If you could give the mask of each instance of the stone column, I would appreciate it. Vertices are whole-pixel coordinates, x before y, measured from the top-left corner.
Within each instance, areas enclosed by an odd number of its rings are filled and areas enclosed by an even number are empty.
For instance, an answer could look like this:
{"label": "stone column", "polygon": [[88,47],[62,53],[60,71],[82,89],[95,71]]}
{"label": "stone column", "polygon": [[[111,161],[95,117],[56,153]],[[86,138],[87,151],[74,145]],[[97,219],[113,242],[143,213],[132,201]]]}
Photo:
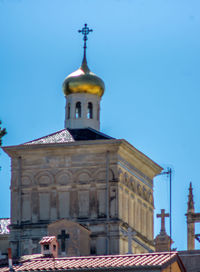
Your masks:
{"label": "stone column", "polygon": [[189,213],[187,215],[187,250],[194,250],[195,248],[195,224],[192,219],[192,215],[193,214]]}

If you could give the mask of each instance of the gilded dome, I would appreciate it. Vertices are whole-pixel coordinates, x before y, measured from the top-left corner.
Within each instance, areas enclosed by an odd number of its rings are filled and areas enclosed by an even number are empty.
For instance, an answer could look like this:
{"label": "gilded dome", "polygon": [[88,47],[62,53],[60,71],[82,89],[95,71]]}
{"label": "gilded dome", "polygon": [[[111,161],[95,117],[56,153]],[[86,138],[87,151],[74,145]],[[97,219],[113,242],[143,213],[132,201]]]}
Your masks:
{"label": "gilded dome", "polygon": [[63,91],[65,95],[66,96],[73,93],[85,93],[98,95],[100,97],[103,95],[105,87],[104,82],[97,76],[89,70],[86,59],[84,56],[83,61],[81,67],[77,70],[66,77],[63,83]]}

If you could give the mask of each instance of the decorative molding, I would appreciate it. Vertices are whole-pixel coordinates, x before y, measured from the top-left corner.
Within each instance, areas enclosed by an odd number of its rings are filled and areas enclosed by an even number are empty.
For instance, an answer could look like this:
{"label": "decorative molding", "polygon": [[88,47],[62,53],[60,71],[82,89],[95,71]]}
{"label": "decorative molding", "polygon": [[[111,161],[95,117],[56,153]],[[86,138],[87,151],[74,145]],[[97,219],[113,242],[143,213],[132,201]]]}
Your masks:
{"label": "decorative molding", "polygon": [[68,170],[62,170],[60,171],[56,174],[55,179],[56,184],[63,185],[68,185],[72,183],[73,179],[73,174]]}
{"label": "decorative molding", "polygon": [[84,169],[85,170],[81,170],[77,171],[73,178],[74,182],[77,183],[84,184],[89,183],[92,179],[92,174],[90,170]]}
{"label": "decorative molding", "polygon": [[21,181],[22,179],[22,187],[28,187],[32,186],[33,182],[33,178],[31,174],[24,172],[26,173],[23,173],[22,177]]}
{"label": "decorative molding", "polygon": [[[94,174],[94,178],[95,182],[96,180],[100,180],[105,182],[106,180],[106,172],[105,168],[101,168],[103,169],[98,169]],[[109,170],[109,181],[115,181],[116,179],[113,169],[110,167]]]}
{"label": "decorative molding", "polygon": [[[133,175],[143,183],[148,186],[148,187],[152,189],[153,185],[153,183],[151,179],[146,176],[140,171],[131,165],[120,157],[119,156],[120,161],[118,161],[118,165],[122,167],[122,168],[128,172]],[[139,176],[135,173],[137,173],[141,176]],[[144,178],[141,178],[142,177]]]}
{"label": "decorative molding", "polygon": [[119,181],[127,187],[133,192],[139,196],[152,205],[153,205],[153,198],[151,190],[147,190],[147,188],[143,185],[142,187],[141,184],[134,178],[129,176],[127,172],[123,172],[120,168],[118,172],[119,177]]}
{"label": "decorative molding", "polygon": [[52,172],[46,171],[41,171],[35,175],[34,182],[37,185],[44,186],[48,186],[54,184],[54,178],[52,174],[50,173]]}

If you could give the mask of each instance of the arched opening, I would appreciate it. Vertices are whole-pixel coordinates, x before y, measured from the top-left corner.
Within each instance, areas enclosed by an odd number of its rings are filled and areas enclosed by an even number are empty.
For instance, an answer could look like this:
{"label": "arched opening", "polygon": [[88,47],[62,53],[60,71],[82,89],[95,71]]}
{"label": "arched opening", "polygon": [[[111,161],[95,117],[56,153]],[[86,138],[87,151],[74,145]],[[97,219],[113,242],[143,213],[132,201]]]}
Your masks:
{"label": "arched opening", "polygon": [[93,105],[90,101],[88,104],[87,113],[87,117],[88,119],[92,119],[93,117]]}
{"label": "arched opening", "polygon": [[76,119],[81,118],[81,102],[77,102],[76,104],[75,111],[75,117]]}
{"label": "arched opening", "polygon": [[70,103],[68,103],[67,116],[68,119],[70,119]]}

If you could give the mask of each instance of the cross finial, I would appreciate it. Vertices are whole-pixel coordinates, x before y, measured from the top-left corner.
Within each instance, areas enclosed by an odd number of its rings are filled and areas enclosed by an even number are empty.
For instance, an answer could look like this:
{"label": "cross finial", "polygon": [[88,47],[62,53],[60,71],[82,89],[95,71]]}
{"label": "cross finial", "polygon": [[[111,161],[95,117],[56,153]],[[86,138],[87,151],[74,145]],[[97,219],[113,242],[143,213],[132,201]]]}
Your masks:
{"label": "cross finial", "polygon": [[87,35],[88,37],[89,33],[93,31],[94,30],[90,29],[89,28],[86,23],[83,28],[80,30],[78,30],[78,32],[83,34],[84,45],[83,49],[84,47],[84,60],[86,57],[86,47],[87,49],[86,43],[88,39]]}
{"label": "cross finial", "polygon": [[161,220],[161,232],[165,232],[165,217],[169,217],[169,213],[165,213],[165,209],[161,209],[161,214],[157,214],[158,219],[160,216]]}

